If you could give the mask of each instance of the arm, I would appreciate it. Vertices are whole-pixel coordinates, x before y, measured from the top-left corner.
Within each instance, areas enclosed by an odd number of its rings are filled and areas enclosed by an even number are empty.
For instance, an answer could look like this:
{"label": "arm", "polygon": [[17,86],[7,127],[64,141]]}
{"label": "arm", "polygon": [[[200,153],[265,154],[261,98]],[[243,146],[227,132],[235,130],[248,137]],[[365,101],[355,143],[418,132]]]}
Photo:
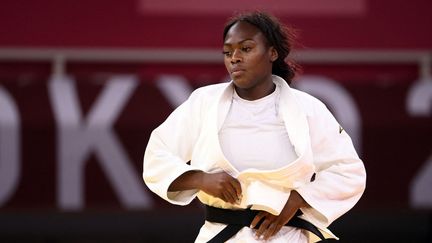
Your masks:
{"label": "arm", "polygon": [[314,114],[308,118],[310,130],[311,143],[316,169],[316,173],[315,180],[297,189],[296,189],[301,196],[311,207],[302,208],[305,218],[319,227],[326,227],[339,217],[352,208],[360,198],[365,188],[366,176],[365,168],[363,163],[359,158],[348,134],[342,129],[337,121],[323,103],[319,102],[314,104]]}
{"label": "arm", "polygon": [[201,113],[200,109],[201,105],[196,103],[201,101],[194,92],[189,99],[179,107],[168,117],[166,121],[153,131],[151,135],[144,155],[143,174],[143,179],[150,190],[169,202],[174,204],[185,205],[191,202],[195,197],[198,191],[201,190],[213,196],[218,197],[225,201],[233,203],[239,200],[241,193],[241,188],[240,184],[237,180],[226,173],[222,172],[212,174],[203,172],[200,168],[187,164],[191,159],[194,147],[201,129]]}
{"label": "arm", "polygon": [[214,173],[208,173],[201,171],[188,171],[180,176],[172,182],[167,191],[199,190],[202,190],[208,194],[219,198],[227,202],[232,203],[238,203],[241,199],[241,186],[238,180],[234,178],[228,174],[224,172]]}
{"label": "arm", "polygon": [[196,95],[192,94],[189,99],[172,112],[168,118],[158,127],[152,132],[144,154],[143,169],[143,178],[147,186],[150,190],[169,202],[174,204],[185,205],[191,202],[195,196],[198,190],[187,190],[179,192],[170,192],[168,189],[172,182],[181,175],[189,171],[200,170],[197,168],[186,163],[191,160],[194,145],[199,134],[201,121],[199,98],[195,97]]}
{"label": "arm", "polygon": [[301,209],[308,221],[319,227],[327,227],[330,223],[353,207],[361,196],[365,188],[365,183],[366,175],[364,166],[362,162],[358,157],[350,138],[346,132],[339,129],[339,124],[325,106],[321,102],[316,109],[314,116],[309,118],[312,148],[316,170],[315,180],[291,192],[288,200],[280,214],[276,216],[266,212],[259,213],[253,221],[251,227],[254,227],[260,220],[265,219],[256,233],[257,236],[267,239],[276,234],[281,228],[285,224],[292,218],[297,210]]}
{"label": "arm", "polygon": [[281,212],[278,216],[271,214],[267,212],[263,211],[257,214],[253,220],[250,227],[253,228],[263,219],[264,219],[260,226],[256,231],[256,235],[258,238],[262,237],[267,240],[278,232],[285,224],[289,222],[293,216],[294,216],[298,209],[308,207],[308,205],[297,191],[292,190],[289,198]]}

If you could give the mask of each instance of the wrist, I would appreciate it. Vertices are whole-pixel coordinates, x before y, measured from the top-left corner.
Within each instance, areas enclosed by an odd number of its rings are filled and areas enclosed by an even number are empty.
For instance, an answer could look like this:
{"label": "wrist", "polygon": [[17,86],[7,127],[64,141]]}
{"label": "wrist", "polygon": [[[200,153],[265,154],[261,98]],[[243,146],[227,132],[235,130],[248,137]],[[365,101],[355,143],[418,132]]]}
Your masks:
{"label": "wrist", "polygon": [[201,190],[202,185],[203,183],[204,175],[202,171],[196,170],[191,170],[193,171],[188,171],[181,175],[172,182],[168,189],[168,191],[179,191],[195,189]]}
{"label": "wrist", "polygon": [[294,190],[290,192],[292,193],[291,194],[289,200],[290,198],[292,202],[294,207],[299,208],[303,207],[307,207],[308,205],[308,204],[299,193],[295,190]]}
{"label": "wrist", "polygon": [[205,172],[201,171],[194,171],[194,180],[193,180],[195,185],[194,187],[198,190],[202,190],[203,188],[205,176]]}

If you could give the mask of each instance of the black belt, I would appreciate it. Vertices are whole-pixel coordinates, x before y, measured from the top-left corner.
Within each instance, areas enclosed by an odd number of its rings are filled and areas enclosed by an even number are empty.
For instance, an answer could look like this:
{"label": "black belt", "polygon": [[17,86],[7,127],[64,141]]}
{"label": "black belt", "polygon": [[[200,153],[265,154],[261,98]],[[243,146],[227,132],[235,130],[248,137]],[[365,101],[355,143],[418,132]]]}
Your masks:
{"label": "black belt", "polygon": [[[208,243],[221,243],[226,241],[233,236],[245,226],[249,227],[251,223],[255,217],[260,211],[247,209],[243,210],[234,210],[217,208],[206,205],[206,220],[210,222],[222,223],[227,225],[224,229],[212,238]],[[302,229],[307,230],[313,233],[322,240],[325,240],[325,238],[318,228],[311,223],[296,216],[298,216],[302,214],[299,209],[296,214],[286,225]],[[260,222],[254,227],[259,229]]]}

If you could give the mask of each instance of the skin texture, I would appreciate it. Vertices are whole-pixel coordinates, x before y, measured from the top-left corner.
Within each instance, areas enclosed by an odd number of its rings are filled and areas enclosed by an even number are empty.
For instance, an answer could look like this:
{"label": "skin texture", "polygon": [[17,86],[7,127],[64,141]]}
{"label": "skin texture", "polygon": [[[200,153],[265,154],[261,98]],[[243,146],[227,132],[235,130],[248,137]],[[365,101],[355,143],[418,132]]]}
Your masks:
{"label": "skin texture", "polygon": [[290,197],[284,207],[280,214],[276,216],[264,211],[262,211],[256,216],[252,222],[250,227],[253,228],[262,220],[264,220],[260,226],[256,231],[256,237],[266,240],[275,235],[295,214],[299,208],[308,206],[307,204],[300,195],[297,191],[291,191]]}
{"label": "skin texture", "polygon": [[188,171],[180,176],[175,180],[171,184],[168,190],[171,191],[180,191],[193,189],[197,189],[203,191],[208,194],[221,199],[227,202],[234,204],[238,203],[241,199],[241,186],[238,180],[231,176],[225,172],[213,173],[208,173],[201,171]]}
{"label": "skin texture", "polygon": [[[272,46],[268,46],[266,38],[258,28],[246,22],[238,22],[231,27],[226,36],[223,48],[225,66],[233,81],[237,93],[241,98],[249,100],[255,100],[266,96],[274,91],[275,86],[272,80],[272,62],[276,60],[278,56],[277,52]],[[189,171],[178,177],[169,187],[169,191],[178,191],[194,189],[201,190],[208,194],[233,204],[240,203],[242,195],[240,182],[235,178],[224,172],[214,173],[208,173],[201,171]],[[275,235],[295,214],[299,208],[308,206],[301,196],[293,190],[280,215],[276,216],[264,211],[260,212],[253,220],[250,227],[254,228],[262,219],[263,221],[259,228],[255,231],[257,237],[266,240]]]}
{"label": "skin texture", "polygon": [[275,86],[272,81],[272,62],[277,59],[278,55],[276,51],[273,47],[268,47],[265,36],[254,26],[245,22],[238,22],[231,27],[226,36],[223,49],[225,66],[233,81],[237,92],[240,97],[249,100],[253,100],[261,98],[269,94],[274,91]]}

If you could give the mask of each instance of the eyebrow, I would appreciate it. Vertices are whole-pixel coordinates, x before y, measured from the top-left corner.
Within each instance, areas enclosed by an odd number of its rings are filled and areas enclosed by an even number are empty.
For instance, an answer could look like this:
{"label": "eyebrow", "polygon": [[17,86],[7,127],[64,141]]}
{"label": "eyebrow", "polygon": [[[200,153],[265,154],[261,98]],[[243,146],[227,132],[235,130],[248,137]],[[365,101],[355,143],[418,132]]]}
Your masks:
{"label": "eyebrow", "polygon": [[237,43],[230,43],[224,42],[224,46],[230,46],[234,44],[241,44],[247,41],[251,41],[256,42],[252,39],[248,38],[249,39],[245,39]]}

